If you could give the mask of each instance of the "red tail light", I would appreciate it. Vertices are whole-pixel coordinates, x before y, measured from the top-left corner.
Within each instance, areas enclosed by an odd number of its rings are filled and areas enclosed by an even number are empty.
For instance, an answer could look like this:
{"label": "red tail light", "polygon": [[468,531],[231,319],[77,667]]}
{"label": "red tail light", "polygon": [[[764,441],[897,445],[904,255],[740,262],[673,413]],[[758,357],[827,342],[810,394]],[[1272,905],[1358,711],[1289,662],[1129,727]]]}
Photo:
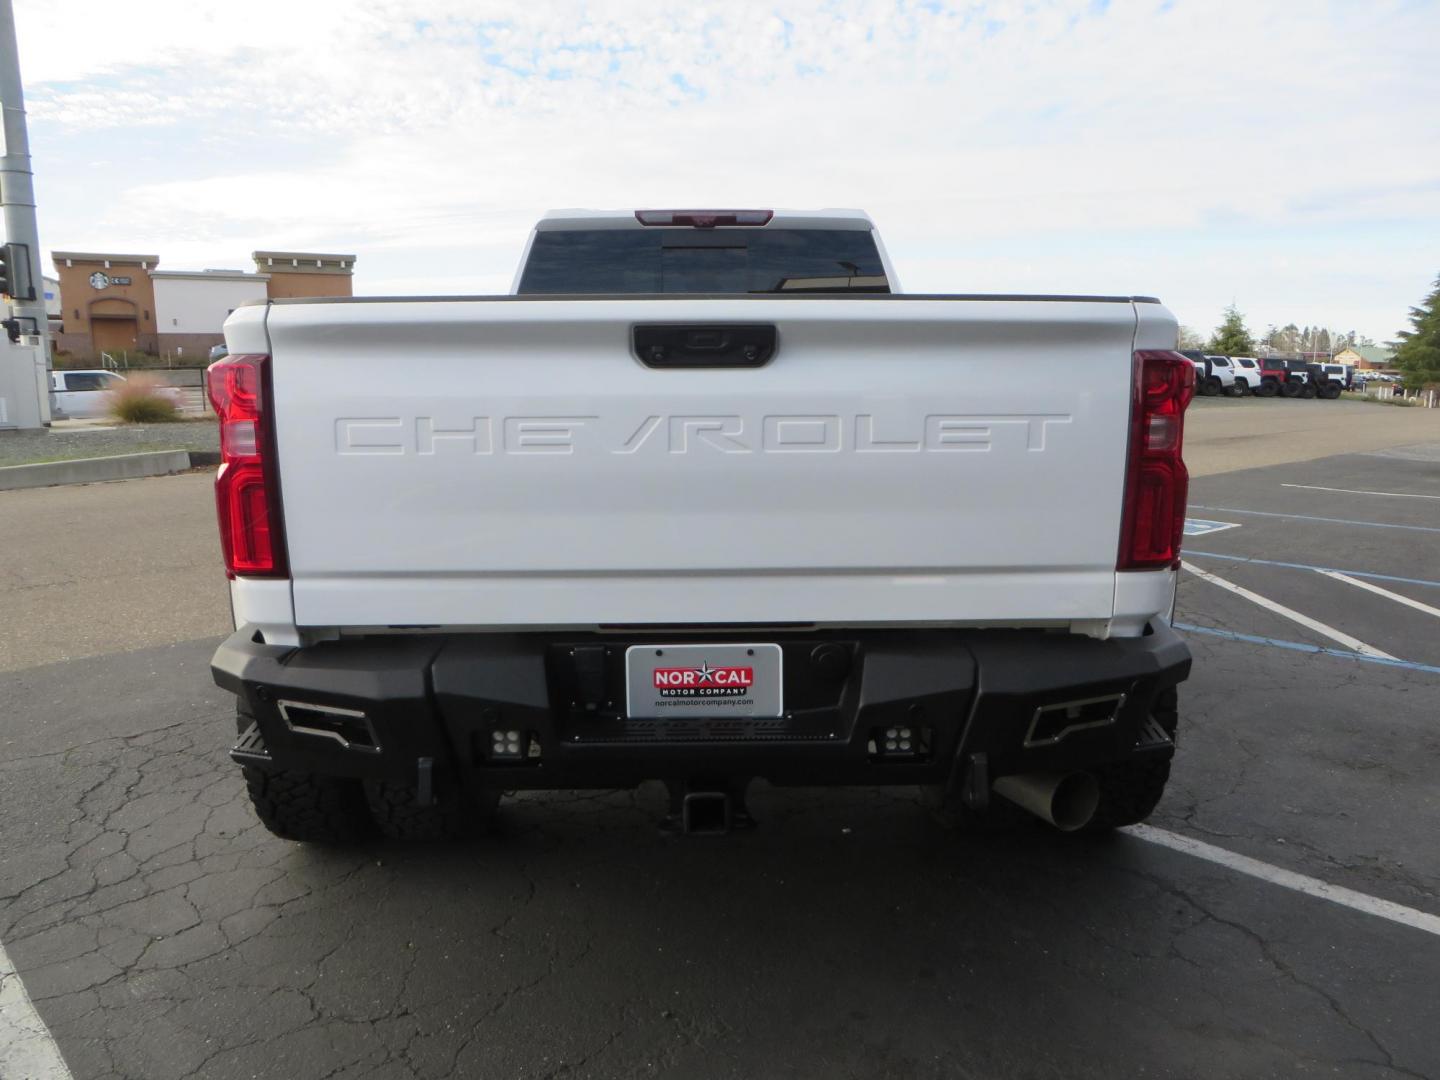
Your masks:
{"label": "red tail light", "polygon": [[208,392],[219,419],[221,463],[216,480],[217,509],[222,549],[229,576],[285,577],[288,571],[274,454],[273,430],[266,410],[269,388],[268,356],[257,354],[234,354],[211,365],[207,372]]}
{"label": "red tail light", "polygon": [[644,226],[687,226],[697,228],[712,228],[718,226],[764,226],[773,219],[773,210],[644,210],[635,212],[635,217]]}
{"label": "red tail light", "polygon": [[1188,474],[1182,458],[1184,412],[1195,392],[1195,368],[1186,357],[1169,350],[1142,350],[1134,353],[1131,424],[1118,570],[1148,570],[1178,568],[1186,509]]}

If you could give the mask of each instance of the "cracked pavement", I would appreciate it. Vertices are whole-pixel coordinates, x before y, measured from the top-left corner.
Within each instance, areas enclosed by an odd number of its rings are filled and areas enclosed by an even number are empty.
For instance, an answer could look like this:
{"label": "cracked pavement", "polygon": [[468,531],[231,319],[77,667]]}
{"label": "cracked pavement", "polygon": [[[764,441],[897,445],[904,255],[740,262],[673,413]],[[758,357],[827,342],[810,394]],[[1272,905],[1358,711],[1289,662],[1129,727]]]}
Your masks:
{"label": "cracked pavement", "polygon": [[[230,699],[209,683],[208,660],[219,633],[187,632],[203,603],[191,597],[138,648],[20,667],[0,675],[0,937],[76,1078],[711,1077],[1440,1077],[1440,939],[1124,836],[1080,842],[1034,826],[957,837],[935,829],[910,790],[755,790],[758,830],[718,841],[662,835],[663,791],[539,794],[506,801],[500,835],[465,844],[313,849],[273,838],[256,824],[226,751],[235,731]],[[1440,913],[1435,763],[1440,753],[1440,676],[1192,635],[1196,674],[1182,690],[1182,742],[1169,793],[1151,823],[1387,900]],[[1422,535],[1258,519],[1192,542],[1197,549],[1440,579],[1440,553]],[[1434,619],[1312,574],[1209,561],[1203,566],[1406,658],[1440,664]],[[1357,455],[1197,479],[1194,501],[1358,518],[1362,509],[1277,493],[1279,481],[1440,492],[1434,461]],[[1182,583],[1179,617],[1197,624],[1320,645],[1324,639],[1205,582]],[[99,590],[88,594],[96,641],[131,618]],[[1440,511],[1422,506],[1367,505],[1370,520],[1440,520]],[[84,510],[123,485],[51,492]],[[134,537],[105,535],[93,543],[131,545]]]}

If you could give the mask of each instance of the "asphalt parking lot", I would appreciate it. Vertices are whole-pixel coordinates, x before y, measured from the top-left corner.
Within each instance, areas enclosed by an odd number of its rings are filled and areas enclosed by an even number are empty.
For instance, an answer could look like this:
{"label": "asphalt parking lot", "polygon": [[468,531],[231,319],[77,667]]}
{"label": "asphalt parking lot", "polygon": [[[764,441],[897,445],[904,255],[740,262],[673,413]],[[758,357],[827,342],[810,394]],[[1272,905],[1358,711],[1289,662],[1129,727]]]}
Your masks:
{"label": "asphalt parking lot", "polygon": [[[758,832],[717,840],[666,838],[657,828],[663,793],[528,796],[508,803],[501,835],[472,845],[319,851],[274,839],[256,825],[225,752],[234,731],[230,702],[208,680],[213,597],[175,596],[146,617],[143,647],[106,651],[102,641],[129,633],[123,612],[151,595],[130,589],[96,605],[95,645],[64,661],[33,657],[0,675],[0,944],[74,1077],[936,1077],[1440,1077],[1440,843],[1440,442],[1197,476],[1190,497],[1194,531],[1186,562],[1224,583],[1186,572],[1176,608],[1196,658],[1193,678],[1182,689],[1182,740],[1168,795],[1147,830],[1083,842],[1036,827],[957,837],[934,828],[909,791],[757,791]],[[83,496],[36,492],[0,494],[0,519],[19,508],[70,522],[77,497],[125,519],[122,484]],[[181,565],[212,558],[207,503],[176,523]],[[162,504],[191,507],[206,477],[133,481]],[[110,588],[99,574],[75,584],[80,599]],[[19,993],[0,962],[0,1008]],[[44,552],[27,551],[16,565],[44,566]],[[48,1040],[38,1033],[30,1050],[43,1065]]]}

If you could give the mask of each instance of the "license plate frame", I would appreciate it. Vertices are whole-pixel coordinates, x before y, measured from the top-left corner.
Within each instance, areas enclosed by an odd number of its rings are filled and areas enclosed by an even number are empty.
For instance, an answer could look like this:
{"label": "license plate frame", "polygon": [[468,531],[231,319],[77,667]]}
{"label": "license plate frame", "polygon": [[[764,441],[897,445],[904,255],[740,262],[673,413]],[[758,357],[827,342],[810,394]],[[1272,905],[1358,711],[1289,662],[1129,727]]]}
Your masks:
{"label": "license plate frame", "polygon": [[774,719],[783,716],[783,649],[776,643],[747,642],[716,644],[653,644],[629,646],[625,653],[626,709],[629,718],[670,720],[732,718]]}

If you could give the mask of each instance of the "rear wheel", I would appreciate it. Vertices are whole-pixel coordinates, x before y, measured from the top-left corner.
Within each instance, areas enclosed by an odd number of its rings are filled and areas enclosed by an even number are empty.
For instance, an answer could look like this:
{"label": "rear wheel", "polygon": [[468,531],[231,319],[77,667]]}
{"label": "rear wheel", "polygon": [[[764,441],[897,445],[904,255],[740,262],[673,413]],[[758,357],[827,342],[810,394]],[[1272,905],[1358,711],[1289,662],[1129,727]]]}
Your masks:
{"label": "rear wheel", "polygon": [[1312,399],[1317,396],[1318,390],[1316,386],[1312,383],[1307,382],[1302,387],[1300,391],[1300,397],[1308,399]]}
{"label": "rear wheel", "polygon": [[1337,386],[1328,386],[1322,393],[1323,398],[1330,400],[1338,399],[1341,395],[1342,391],[1341,387]]}
{"label": "rear wheel", "polygon": [[1245,396],[1248,388],[1245,382],[1237,380],[1235,384],[1227,390],[1228,396],[1240,398]]}
{"label": "rear wheel", "polygon": [[374,831],[359,781],[308,773],[246,765],[242,769],[251,803],[262,824],[274,835],[287,839],[322,844],[348,844],[364,839]]}
{"label": "rear wheel", "polygon": [[[359,780],[245,764],[242,769],[248,795],[257,816],[268,831],[282,838],[313,843],[338,845],[357,842],[373,834],[373,825]],[[237,732],[243,734],[255,721],[237,702]]]}
{"label": "rear wheel", "polygon": [[384,835],[393,839],[416,841],[452,840],[478,835],[494,827],[500,792],[487,792],[482,795],[473,795],[447,776],[437,777],[427,803],[422,805],[416,785],[388,780],[364,781],[364,796],[374,821]]}
{"label": "rear wheel", "polygon": [[1223,385],[1219,378],[1212,376],[1205,381],[1205,393],[1210,396],[1219,396],[1223,391]]}
{"label": "rear wheel", "polygon": [[1301,387],[1298,383],[1286,380],[1281,389],[1283,396],[1290,398],[1294,398],[1300,395],[1301,391]]}
{"label": "rear wheel", "polygon": [[[1142,758],[1107,765],[1091,770],[1099,787],[1099,802],[1095,815],[1083,831],[1093,834],[1140,823],[1149,817],[1163,796],[1170,772],[1170,758]],[[1173,741],[1178,725],[1178,689],[1173,687],[1157,695],[1151,715]]]}
{"label": "rear wheel", "polygon": [[1267,397],[1274,397],[1278,391],[1278,386],[1275,380],[1263,380],[1256,392],[1256,396]]}
{"label": "rear wheel", "polygon": [[1168,760],[1140,760],[1112,764],[1092,770],[1100,791],[1099,805],[1093,818],[1081,831],[1089,833],[1104,832],[1145,821],[1154,810],[1163,796],[1170,772],[1170,764]]}

